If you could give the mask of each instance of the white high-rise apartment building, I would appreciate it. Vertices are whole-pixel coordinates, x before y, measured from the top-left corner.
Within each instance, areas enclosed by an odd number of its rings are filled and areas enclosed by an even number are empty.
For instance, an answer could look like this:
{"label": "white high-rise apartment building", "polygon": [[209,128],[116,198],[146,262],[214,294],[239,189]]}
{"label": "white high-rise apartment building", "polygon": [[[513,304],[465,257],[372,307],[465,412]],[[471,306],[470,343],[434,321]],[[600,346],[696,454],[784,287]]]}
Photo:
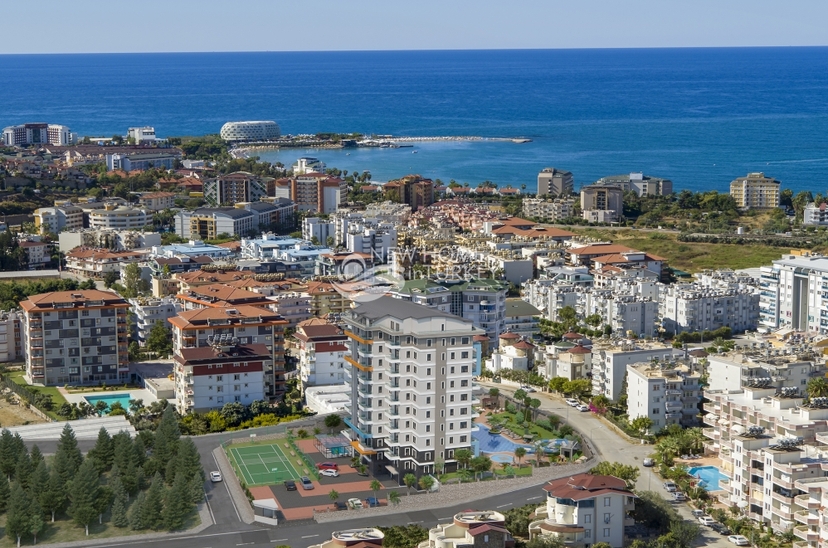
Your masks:
{"label": "white high-rise apartment building", "polygon": [[704,288],[696,284],[673,284],[662,287],[659,297],[659,314],[662,327],[669,333],[693,332],[718,329],[724,326],[731,327],[734,333],[756,329],[759,321],[759,294],[751,289],[726,289]]}
{"label": "white high-rise apartment building", "polygon": [[791,328],[797,331],[811,331],[828,335],[828,257],[817,255],[804,254],[802,255],[786,255],[776,261],[769,267],[762,267],[760,283],[760,312],[763,325],[770,328]]}
{"label": "white high-rise apartment building", "polygon": [[483,332],[462,318],[400,299],[385,296],[362,304],[344,314],[347,335],[350,339],[350,356],[345,359],[351,365],[347,379],[351,388],[350,417],[345,420],[351,429],[363,462],[369,463],[374,471],[387,470],[401,482],[405,474],[412,473],[418,476],[435,472],[435,461],[444,461],[447,470],[456,470],[455,450],[471,448],[471,434],[475,413],[473,409],[472,378],[475,362],[473,337]]}
{"label": "white high-rise apartment building", "polygon": [[701,373],[691,365],[671,362],[632,364],[627,366],[627,405],[629,420],[632,421],[639,417],[648,417],[652,422],[651,432],[656,432],[669,425],[674,424],[689,426],[697,422],[696,416],[700,412],[698,405],[701,399],[702,389],[700,383]]}
{"label": "white high-rise apartment building", "polygon": [[350,367],[343,358],[349,349],[347,345],[348,338],[338,326],[321,318],[312,318],[299,323],[294,334],[299,352],[299,362],[298,367],[303,391],[305,387],[326,385],[341,384],[345,383],[346,368]]}
{"label": "white high-rise apartment building", "polygon": [[734,180],[730,183],[730,194],[734,199],[738,208],[747,209],[755,208],[758,209],[764,209],[775,208],[779,206],[780,192],[780,182],[759,172],[754,172]]}
{"label": "white high-rise apartment building", "polygon": [[684,351],[666,345],[654,343],[646,343],[633,340],[622,339],[608,345],[597,343],[592,347],[592,383],[594,395],[603,395],[613,401],[617,401],[621,395],[628,365],[636,363],[647,362],[654,359],[668,361],[684,356]]}

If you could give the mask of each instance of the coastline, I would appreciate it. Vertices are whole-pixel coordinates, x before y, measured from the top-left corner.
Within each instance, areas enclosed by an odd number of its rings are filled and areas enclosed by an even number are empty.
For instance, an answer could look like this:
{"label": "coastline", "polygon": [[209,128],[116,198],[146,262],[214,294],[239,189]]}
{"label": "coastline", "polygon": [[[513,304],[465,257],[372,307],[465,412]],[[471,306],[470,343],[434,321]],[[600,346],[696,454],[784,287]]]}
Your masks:
{"label": "coastline", "polygon": [[516,144],[531,143],[531,139],[519,137],[512,138],[502,137],[458,136],[378,136],[375,138],[359,141],[355,145],[347,146],[341,143],[333,143],[329,141],[297,141],[293,143],[254,143],[231,147],[228,152],[234,158],[249,158],[252,152],[263,152],[276,151],[288,148],[312,148],[337,150],[345,148],[396,148],[393,146],[403,143],[434,142],[512,142]]}

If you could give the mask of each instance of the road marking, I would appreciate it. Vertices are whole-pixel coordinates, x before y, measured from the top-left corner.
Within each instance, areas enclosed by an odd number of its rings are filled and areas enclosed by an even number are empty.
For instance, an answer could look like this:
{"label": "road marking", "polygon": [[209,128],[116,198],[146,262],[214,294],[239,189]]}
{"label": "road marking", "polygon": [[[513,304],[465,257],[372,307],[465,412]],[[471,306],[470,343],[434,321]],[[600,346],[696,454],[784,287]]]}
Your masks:
{"label": "road marking", "polygon": [[246,543],[239,543],[235,545],[237,546],[242,546],[255,544],[255,542],[248,542]]}
{"label": "road marking", "polygon": [[418,521],[411,521],[407,523],[409,525],[418,523],[422,523],[424,521],[422,520]]}
{"label": "road marking", "polygon": [[302,536],[301,538],[303,539],[312,538],[320,536],[321,535],[318,534],[314,535],[310,535]]}
{"label": "road marking", "polygon": [[284,538],[282,539],[277,539],[272,542],[281,542],[289,540],[290,539]]}
{"label": "road marking", "polygon": [[512,504],[514,503],[509,503],[507,504],[501,505],[496,507],[497,509],[502,508],[510,506],[514,505]]}
{"label": "road marking", "polygon": [[[232,495],[230,492],[229,487],[226,482],[222,481],[225,487],[228,495],[230,499],[237,517],[238,521],[242,521],[239,512]],[[221,470],[220,466],[214,453],[212,453],[215,462],[218,469]]]}
{"label": "road marking", "polygon": [[537,496],[529,498],[526,500],[534,500],[542,498],[541,496]]}
{"label": "road marking", "polygon": [[454,516],[450,516],[448,517],[444,517],[438,518],[438,521],[447,520],[453,519],[451,518]]}

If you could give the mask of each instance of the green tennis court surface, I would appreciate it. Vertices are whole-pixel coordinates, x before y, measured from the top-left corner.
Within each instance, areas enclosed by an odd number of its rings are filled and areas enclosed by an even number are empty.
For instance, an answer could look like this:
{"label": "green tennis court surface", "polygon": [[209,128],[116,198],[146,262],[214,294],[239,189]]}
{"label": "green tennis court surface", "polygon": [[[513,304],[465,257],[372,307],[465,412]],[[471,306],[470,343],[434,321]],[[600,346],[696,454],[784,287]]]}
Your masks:
{"label": "green tennis court surface", "polygon": [[292,479],[297,480],[302,476],[307,474],[300,455],[290,455],[292,449],[282,449],[276,444],[240,446],[232,445],[225,450],[238,474],[248,487],[270,485]]}

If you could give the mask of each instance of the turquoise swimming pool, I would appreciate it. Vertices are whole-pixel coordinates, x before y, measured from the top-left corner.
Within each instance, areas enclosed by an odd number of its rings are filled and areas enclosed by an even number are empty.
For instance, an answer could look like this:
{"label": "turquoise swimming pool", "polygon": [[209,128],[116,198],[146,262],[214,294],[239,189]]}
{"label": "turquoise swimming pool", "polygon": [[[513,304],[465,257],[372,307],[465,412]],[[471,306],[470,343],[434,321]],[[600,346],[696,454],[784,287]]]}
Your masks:
{"label": "turquoise swimming pool", "polygon": [[700,480],[698,485],[706,491],[717,491],[722,489],[719,483],[729,481],[729,477],[723,473],[715,466],[703,466],[699,467],[693,467],[688,470],[688,473],[692,476]]}
{"label": "turquoise swimming pool", "polygon": [[[525,448],[528,454],[533,454],[535,450],[534,445],[516,443],[499,434],[492,434],[488,425],[477,423],[478,430],[472,432],[472,437],[478,442],[481,452],[486,453],[509,452],[513,453],[517,447],[521,447]],[[565,440],[561,439],[542,440],[546,448],[546,453],[557,453],[560,446]]]}
{"label": "turquoise swimming pool", "polygon": [[108,414],[112,406],[115,402],[119,402],[124,409],[128,412],[129,410],[129,402],[132,396],[128,393],[118,393],[116,394],[101,396],[84,396],[84,399],[91,405],[95,407],[98,402],[103,400],[107,405],[107,409],[106,414]]}

